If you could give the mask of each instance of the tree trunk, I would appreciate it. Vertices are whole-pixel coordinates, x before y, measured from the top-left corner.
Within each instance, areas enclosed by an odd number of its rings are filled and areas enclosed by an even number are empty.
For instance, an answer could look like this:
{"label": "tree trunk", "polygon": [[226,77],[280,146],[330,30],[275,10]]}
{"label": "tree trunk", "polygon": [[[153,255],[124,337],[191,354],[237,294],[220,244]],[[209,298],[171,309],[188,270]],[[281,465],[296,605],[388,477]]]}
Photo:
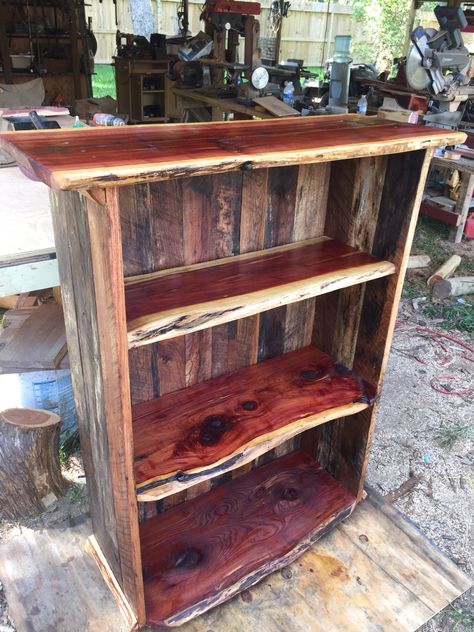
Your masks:
{"label": "tree trunk", "polygon": [[33,409],[23,409],[13,408],[0,412],[0,516],[9,519],[17,519],[39,514],[66,491],[67,483],[61,474],[59,459],[59,433],[60,417],[48,411]]}

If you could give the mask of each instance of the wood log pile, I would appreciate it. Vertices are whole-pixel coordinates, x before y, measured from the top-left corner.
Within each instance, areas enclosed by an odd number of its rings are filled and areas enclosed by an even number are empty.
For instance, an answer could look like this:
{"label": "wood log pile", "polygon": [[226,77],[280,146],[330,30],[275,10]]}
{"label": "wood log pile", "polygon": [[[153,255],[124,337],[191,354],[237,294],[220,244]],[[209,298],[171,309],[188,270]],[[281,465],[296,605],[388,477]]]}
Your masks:
{"label": "wood log pile", "polygon": [[[457,297],[465,295],[474,294],[474,276],[465,276],[453,277],[453,275],[461,263],[461,257],[458,255],[452,255],[432,274],[427,278],[427,285],[431,288],[435,299],[445,299],[451,297]],[[423,268],[429,266],[430,262],[429,256],[425,255],[413,255],[409,257],[407,268],[412,269]]]}

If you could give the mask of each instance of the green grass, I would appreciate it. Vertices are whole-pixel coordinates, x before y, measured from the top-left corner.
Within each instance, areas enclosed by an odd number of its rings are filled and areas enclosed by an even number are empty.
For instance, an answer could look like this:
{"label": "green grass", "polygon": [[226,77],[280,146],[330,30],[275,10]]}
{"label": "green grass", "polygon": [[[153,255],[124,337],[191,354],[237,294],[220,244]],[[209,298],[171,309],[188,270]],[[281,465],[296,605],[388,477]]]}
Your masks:
{"label": "green grass", "polygon": [[[424,296],[429,298],[425,303],[420,305],[420,313],[431,319],[440,319],[439,326],[446,330],[456,330],[465,331],[474,337],[474,295],[468,295],[462,298],[465,303],[459,303],[454,299],[447,299],[441,302],[431,303],[431,293],[426,284],[426,279],[429,273],[426,269],[426,275],[421,275],[409,283],[405,283],[402,294],[403,298],[410,299]],[[454,251],[454,243],[448,240],[450,230],[447,225],[425,216],[420,216],[415,233],[413,252],[427,254],[431,257],[430,271],[432,272],[451,256]],[[474,275],[474,258],[462,254],[462,261],[456,272],[456,276],[467,276]]]}
{"label": "green grass", "polygon": [[71,501],[76,502],[83,503],[86,499],[85,495],[84,486],[78,485],[73,483],[69,488],[67,492],[67,496]]}
{"label": "green grass", "polygon": [[458,304],[454,298],[450,303],[429,303],[421,308],[421,312],[426,316],[432,319],[441,319],[439,325],[442,329],[449,330],[454,330],[464,331],[474,337],[474,304],[470,303],[462,304]]}
{"label": "green grass", "polygon": [[447,425],[440,428],[434,436],[441,447],[451,449],[458,441],[465,440],[474,440],[474,428],[472,425],[458,421],[456,422],[452,422]]}
{"label": "green grass", "polygon": [[59,457],[62,468],[66,469],[68,467],[71,456],[80,450],[79,433],[77,429],[66,433],[60,438]]}
{"label": "green grass", "polygon": [[471,632],[474,630],[474,616],[470,613],[463,610],[458,607],[451,605],[449,612],[449,616],[453,624],[453,632],[457,630],[465,630]]}
{"label": "green grass", "polygon": [[422,251],[429,255],[434,265],[441,264],[449,251],[449,246],[445,243],[449,238],[449,227],[445,224],[432,219],[423,215],[420,215],[417,225],[414,240],[414,249],[417,252]]}
{"label": "green grass", "polygon": [[97,64],[95,66],[95,73],[92,77],[93,97],[97,97],[110,96],[116,99],[116,91],[114,69],[113,65]]}

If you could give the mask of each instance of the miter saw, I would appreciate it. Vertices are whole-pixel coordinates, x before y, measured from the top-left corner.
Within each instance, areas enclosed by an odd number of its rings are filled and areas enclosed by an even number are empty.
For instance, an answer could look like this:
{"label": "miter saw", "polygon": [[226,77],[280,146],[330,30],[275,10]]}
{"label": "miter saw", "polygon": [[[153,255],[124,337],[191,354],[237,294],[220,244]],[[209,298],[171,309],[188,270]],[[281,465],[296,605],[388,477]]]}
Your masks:
{"label": "miter saw", "polygon": [[458,107],[460,102],[468,99],[470,95],[474,94],[474,87],[469,87],[472,71],[471,57],[468,49],[464,46],[461,31],[468,23],[461,8],[437,6],[434,12],[440,26],[440,30],[419,26],[411,35],[413,45],[407,56],[405,72],[408,84],[415,91],[429,91],[439,103],[439,112],[454,112]]}

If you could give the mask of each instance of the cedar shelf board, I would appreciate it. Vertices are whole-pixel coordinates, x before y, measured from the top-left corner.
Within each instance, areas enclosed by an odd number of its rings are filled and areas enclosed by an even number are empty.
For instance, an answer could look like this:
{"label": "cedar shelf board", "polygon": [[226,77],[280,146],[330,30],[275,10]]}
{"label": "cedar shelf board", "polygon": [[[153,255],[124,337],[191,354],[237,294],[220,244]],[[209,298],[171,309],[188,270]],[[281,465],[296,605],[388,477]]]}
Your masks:
{"label": "cedar shelf board", "polygon": [[128,280],[126,287],[126,301],[128,340],[131,348],[189,333],[249,316],[257,313],[395,273],[394,265],[327,237],[320,237],[315,239],[191,266],[148,274]]}
{"label": "cedar shelf board", "polygon": [[175,176],[188,176],[233,170],[306,163],[403,152],[462,143],[467,135],[449,130],[399,123],[374,117],[347,114],[301,118],[186,124],[128,126],[116,128],[86,128],[79,130],[49,130],[29,132],[7,132],[0,134],[0,147],[15,159],[28,176],[40,180],[53,188],[75,190],[154,181]]}
{"label": "cedar shelf board", "polygon": [[146,521],[140,525],[141,548],[144,574],[147,624],[170,627],[179,625],[251,586],[270,573],[288,564],[299,556],[332,527],[350,514],[355,507],[356,499],[338,482],[302,451],[288,454]]}
{"label": "cedar shelf board", "polygon": [[366,409],[374,400],[375,389],[312,345],[239,370],[231,374],[220,376],[133,406],[134,432],[135,474],[139,501],[154,501],[244,465],[287,440],[312,427]]}

